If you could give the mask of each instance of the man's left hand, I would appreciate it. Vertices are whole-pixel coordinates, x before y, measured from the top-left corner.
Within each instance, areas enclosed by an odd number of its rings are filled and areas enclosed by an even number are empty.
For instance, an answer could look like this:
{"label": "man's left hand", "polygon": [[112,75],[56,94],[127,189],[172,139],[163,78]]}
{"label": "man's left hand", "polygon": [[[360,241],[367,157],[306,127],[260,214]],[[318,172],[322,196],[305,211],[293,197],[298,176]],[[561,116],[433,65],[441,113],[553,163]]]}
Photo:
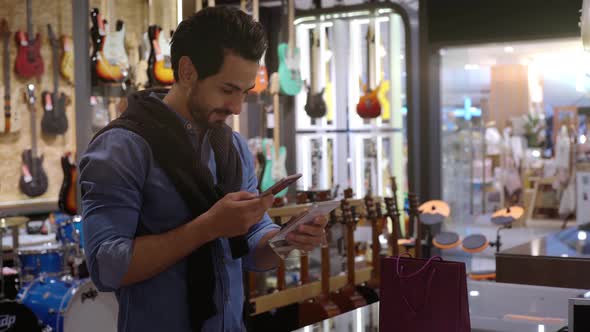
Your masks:
{"label": "man's left hand", "polygon": [[329,220],[324,216],[319,216],[314,219],[312,223],[304,225],[299,225],[297,229],[288,234],[286,238],[288,242],[300,250],[305,251],[310,251],[319,246],[325,242],[325,227]]}

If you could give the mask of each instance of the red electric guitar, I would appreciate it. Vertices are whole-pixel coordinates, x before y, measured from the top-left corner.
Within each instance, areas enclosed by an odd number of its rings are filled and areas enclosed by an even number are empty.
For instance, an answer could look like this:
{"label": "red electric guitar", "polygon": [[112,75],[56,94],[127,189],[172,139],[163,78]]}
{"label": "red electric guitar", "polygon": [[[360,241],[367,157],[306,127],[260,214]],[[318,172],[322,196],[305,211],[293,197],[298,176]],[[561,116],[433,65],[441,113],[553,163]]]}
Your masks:
{"label": "red electric guitar", "polygon": [[15,65],[15,70],[16,74],[23,78],[30,78],[35,77],[40,78],[44,71],[44,67],[43,60],[40,53],[41,41],[39,32],[33,37],[32,14],[32,0],[27,0],[27,33],[18,30],[15,35],[16,42],[18,47]]}
{"label": "red electric guitar", "polygon": [[366,37],[367,43],[367,80],[366,84],[360,83],[363,93],[357,105],[357,114],[362,118],[367,119],[376,118],[381,115],[381,106],[377,96],[381,85],[373,88],[375,79],[374,77],[375,73],[375,40],[373,19],[369,24]]}

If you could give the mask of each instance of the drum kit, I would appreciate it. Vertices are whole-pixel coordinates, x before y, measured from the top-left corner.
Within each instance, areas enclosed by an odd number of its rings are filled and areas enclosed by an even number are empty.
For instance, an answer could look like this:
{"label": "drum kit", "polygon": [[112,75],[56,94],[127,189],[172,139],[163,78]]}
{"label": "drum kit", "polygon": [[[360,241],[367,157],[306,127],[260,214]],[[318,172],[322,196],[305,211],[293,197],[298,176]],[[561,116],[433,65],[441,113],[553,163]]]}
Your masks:
{"label": "drum kit", "polygon": [[[100,292],[88,277],[84,256],[84,245],[82,239],[82,217],[76,216],[64,219],[56,225],[56,232],[45,237],[37,235],[41,239],[53,238],[52,241],[41,243],[30,241],[31,235],[22,234],[18,231],[30,221],[25,217],[12,217],[0,218],[0,275],[0,331],[44,331],[72,332],[83,331],[117,331],[118,304],[113,293]],[[12,237],[12,246],[3,247],[3,243]],[[10,231],[10,236],[3,241],[3,236]]]}

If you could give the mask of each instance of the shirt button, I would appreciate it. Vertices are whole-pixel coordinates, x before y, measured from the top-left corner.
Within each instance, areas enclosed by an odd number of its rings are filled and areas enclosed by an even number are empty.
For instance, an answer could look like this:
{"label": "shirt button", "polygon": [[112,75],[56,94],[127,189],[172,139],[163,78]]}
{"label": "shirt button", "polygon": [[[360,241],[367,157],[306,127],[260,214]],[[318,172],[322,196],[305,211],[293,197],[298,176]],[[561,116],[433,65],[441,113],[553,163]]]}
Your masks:
{"label": "shirt button", "polygon": [[185,129],[190,130],[192,129],[192,125],[190,123],[186,123],[185,125]]}

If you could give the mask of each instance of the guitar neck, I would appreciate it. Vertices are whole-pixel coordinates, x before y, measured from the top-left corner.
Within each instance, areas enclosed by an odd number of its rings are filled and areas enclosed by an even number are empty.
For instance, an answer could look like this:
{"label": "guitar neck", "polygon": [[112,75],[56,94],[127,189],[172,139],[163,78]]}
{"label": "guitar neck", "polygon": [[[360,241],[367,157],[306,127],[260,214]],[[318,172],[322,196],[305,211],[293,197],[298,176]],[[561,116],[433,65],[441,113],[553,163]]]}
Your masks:
{"label": "guitar neck", "polygon": [[32,44],[34,36],[33,32],[32,15],[32,0],[27,0],[26,6],[27,16],[27,28],[28,42]]}
{"label": "guitar neck", "polygon": [[9,36],[7,35],[3,37],[4,56],[3,63],[4,79],[5,95],[4,93],[5,101],[5,113],[10,113],[10,93],[11,89],[10,84],[10,43]]}
{"label": "guitar neck", "polygon": [[317,28],[311,31],[311,41],[310,45],[311,53],[310,88],[312,93],[317,92],[317,83],[318,51],[318,39]]}
{"label": "guitar neck", "polygon": [[288,25],[289,29],[288,32],[289,32],[288,37],[289,54],[292,55],[295,47],[295,38],[294,15],[295,9],[294,0],[288,0]]}
{"label": "guitar neck", "polygon": [[322,245],[321,250],[321,289],[323,297],[328,297],[330,292],[330,250],[329,245],[331,240],[330,231],[329,229],[326,229],[326,243]]}
{"label": "guitar neck", "polygon": [[274,119],[273,137],[273,141],[275,152],[278,156],[280,145],[280,114],[279,109],[280,103],[279,96],[278,92],[273,95],[273,115]]}
{"label": "guitar neck", "polygon": [[347,270],[348,284],[354,286],[355,286],[355,259],[354,226],[353,222],[348,222],[346,226],[346,236],[347,240],[346,244],[347,248]]}
{"label": "guitar neck", "polygon": [[369,21],[368,34],[369,37],[367,41],[367,76],[368,82],[367,80],[368,87],[371,91],[376,85],[374,74],[375,70],[375,27],[374,20],[372,19]]}
{"label": "guitar neck", "polygon": [[[35,106],[34,104],[29,104],[30,121],[31,135],[31,145],[32,157],[35,158],[38,156],[37,147],[37,119],[36,115]],[[34,174],[36,174],[36,169],[35,171],[34,169],[30,171]],[[33,165],[35,164],[34,162]]]}
{"label": "guitar neck", "polygon": [[56,97],[59,91],[59,55],[58,57],[59,51],[59,44],[57,40],[52,40],[51,42],[52,46],[52,50],[53,70],[53,77],[54,89],[54,93]]}

